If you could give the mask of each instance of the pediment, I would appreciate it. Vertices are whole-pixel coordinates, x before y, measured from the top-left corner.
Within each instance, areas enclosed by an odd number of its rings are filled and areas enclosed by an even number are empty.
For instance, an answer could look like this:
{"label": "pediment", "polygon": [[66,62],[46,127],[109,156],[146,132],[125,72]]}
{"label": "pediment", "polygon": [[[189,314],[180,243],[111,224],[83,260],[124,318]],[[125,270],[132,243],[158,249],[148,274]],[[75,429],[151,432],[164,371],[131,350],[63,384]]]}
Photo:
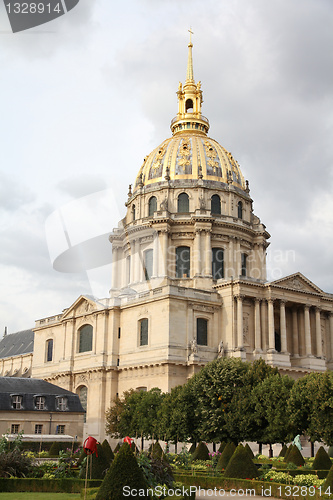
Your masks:
{"label": "pediment", "polygon": [[295,273],[295,274],[288,276],[272,282],[268,285],[272,286],[276,286],[301,292],[318,293],[322,294],[323,292],[321,289],[300,273]]}
{"label": "pediment", "polygon": [[85,296],[80,296],[65,312],[62,319],[84,316],[91,313],[96,310],[99,310],[100,308],[97,302],[92,299]]}

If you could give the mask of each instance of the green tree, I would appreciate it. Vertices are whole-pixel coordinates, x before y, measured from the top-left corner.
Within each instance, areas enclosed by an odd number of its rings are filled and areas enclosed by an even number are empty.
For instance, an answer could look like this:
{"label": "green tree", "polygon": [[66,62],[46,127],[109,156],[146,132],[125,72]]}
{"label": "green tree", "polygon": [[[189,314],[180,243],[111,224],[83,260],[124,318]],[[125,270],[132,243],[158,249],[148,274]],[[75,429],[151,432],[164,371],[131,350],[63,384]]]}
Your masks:
{"label": "green tree", "polygon": [[276,374],[270,376],[254,387],[251,393],[252,402],[254,406],[254,419],[258,425],[259,432],[256,433],[256,439],[263,443],[273,444],[278,442],[280,443],[289,441],[294,434],[295,430],[290,423],[290,417],[287,408],[291,390],[295,382],[289,376],[280,376],[280,374]]}
{"label": "green tree", "polygon": [[249,368],[249,364],[234,358],[220,358],[209,363],[196,375],[192,379],[194,384],[197,406],[195,411],[198,421],[198,430],[202,439],[210,442],[215,441],[215,442],[232,439],[237,441],[243,438],[237,430],[237,423],[233,427],[229,412],[236,407],[234,399],[244,385],[245,374]]}
{"label": "green tree", "polygon": [[333,445],[333,376],[332,372],[326,372],[324,373],[311,373],[296,381],[292,389],[288,405],[290,414],[290,418],[295,427],[295,432],[300,434],[304,433],[308,435],[312,444],[316,441],[323,441],[328,445]]}

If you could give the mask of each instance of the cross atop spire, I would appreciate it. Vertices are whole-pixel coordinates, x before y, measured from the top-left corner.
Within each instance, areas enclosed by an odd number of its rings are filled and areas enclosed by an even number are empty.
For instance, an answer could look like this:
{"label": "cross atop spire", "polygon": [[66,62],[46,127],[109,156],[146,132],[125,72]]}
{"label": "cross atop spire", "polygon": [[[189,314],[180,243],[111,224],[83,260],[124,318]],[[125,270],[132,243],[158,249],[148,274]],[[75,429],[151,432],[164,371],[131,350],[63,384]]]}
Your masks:
{"label": "cross atop spire", "polygon": [[194,83],[193,68],[192,49],[193,46],[191,38],[193,32],[191,28],[188,30],[190,34],[190,41],[188,45],[189,50],[188,57],[187,72],[186,79],[186,83]]}

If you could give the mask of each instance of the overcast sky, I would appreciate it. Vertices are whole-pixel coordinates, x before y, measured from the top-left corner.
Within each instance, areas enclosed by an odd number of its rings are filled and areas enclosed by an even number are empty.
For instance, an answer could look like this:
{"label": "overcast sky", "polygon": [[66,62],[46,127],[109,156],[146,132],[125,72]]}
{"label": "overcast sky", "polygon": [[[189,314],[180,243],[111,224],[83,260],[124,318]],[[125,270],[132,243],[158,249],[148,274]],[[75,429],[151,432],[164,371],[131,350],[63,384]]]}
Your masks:
{"label": "overcast sky", "polygon": [[[328,293],[333,293],[333,171],[332,167],[333,25],[333,1],[328,0],[128,0],[124,3],[106,0],[80,0],[79,4],[65,16],[37,28],[13,35],[2,2],[0,9],[0,337],[6,325],[9,333],[33,327],[35,320],[59,313],[83,293],[106,297],[111,284],[109,265],[87,272],[59,272],[53,268],[54,261],[64,250],[69,241],[74,245],[110,232],[124,214],[129,184],[133,182],[145,156],[170,135],[169,122],[176,114],[178,81],[185,81],[189,27],[193,30],[194,79],[201,80],[204,94],[203,114],[210,119],[210,136],[231,152],[240,164],[245,178],[249,180],[255,211],[272,235],[268,256],[269,278],[278,278],[299,271]],[[69,232],[66,239],[63,233],[63,221]]]}

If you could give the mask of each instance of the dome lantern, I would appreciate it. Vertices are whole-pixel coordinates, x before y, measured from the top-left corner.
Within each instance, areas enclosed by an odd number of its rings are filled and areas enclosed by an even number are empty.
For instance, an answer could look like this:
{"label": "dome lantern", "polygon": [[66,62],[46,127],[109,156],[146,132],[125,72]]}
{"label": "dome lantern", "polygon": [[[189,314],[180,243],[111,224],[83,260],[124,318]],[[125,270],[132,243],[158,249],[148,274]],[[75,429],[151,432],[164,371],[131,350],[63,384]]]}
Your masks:
{"label": "dome lantern", "polygon": [[187,132],[193,130],[206,136],[209,129],[209,121],[201,113],[201,107],[203,100],[200,80],[196,85],[193,74],[193,64],[192,51],[193,45],[191,39],[192,30],[189,30],[190,34],[190,41],[188,45],[188,57],[186,77],[184,85],[180,82],[179,83],[177,94],[178,100],[178,112],[176,117],[172,120],[170,128],[171,128],[173,134]]}

